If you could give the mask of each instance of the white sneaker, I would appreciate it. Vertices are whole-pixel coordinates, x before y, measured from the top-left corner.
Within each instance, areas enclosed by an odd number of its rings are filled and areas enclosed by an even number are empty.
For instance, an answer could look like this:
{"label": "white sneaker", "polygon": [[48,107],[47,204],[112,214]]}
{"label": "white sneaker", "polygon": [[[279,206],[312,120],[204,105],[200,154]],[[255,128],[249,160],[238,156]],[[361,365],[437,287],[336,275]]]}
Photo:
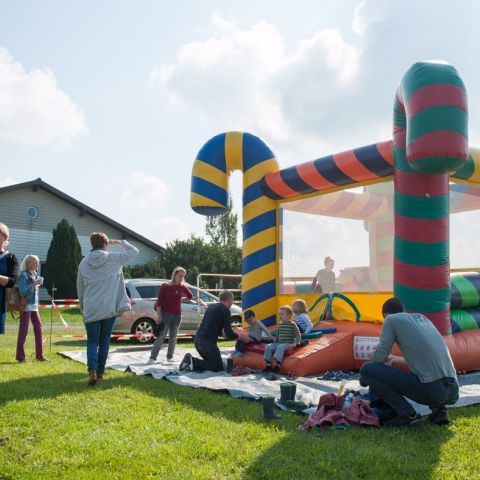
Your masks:
{"label": "white sneaker", "polygon": [[147,365],[155,364],[156,363],[156,359],[150,358],[147,363]]}

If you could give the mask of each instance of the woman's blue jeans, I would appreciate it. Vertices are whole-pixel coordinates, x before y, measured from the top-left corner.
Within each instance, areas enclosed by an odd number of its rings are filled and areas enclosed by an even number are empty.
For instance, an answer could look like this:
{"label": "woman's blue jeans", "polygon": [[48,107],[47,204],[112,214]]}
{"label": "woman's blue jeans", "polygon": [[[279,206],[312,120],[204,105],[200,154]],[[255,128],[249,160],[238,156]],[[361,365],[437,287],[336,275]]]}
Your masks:
{"label": "woman's blue jeans", "polygon": [[87,323],[85,325],[87,333],[87,364],[88,370],[94,369],[103,375],[108,355],[112,330],[115,321],[115,317],[111,318]]}

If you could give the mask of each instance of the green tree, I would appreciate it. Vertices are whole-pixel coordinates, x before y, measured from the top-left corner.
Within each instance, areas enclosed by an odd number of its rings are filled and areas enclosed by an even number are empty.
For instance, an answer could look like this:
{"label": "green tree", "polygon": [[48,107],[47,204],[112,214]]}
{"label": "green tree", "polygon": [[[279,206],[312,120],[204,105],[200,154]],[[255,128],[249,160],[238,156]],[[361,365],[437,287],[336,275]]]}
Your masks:
{"label": "green tree", "polygon": [[[187,240],[176,240],[169,242],[159,257],[160,264],[164,267],[168,277],[176,266],[183,266],[187,271],[186,281],[195,285],[198,273],[226,273],[237,274],[241,272],[241,249],[234,245],[223,246],[207,242],[203,239],[192,234]],[[218,282],[218,278],[205,279],[201,286],[206,287],[214,287]],[[228,286],[232,288],[237,286],[237,281]],[[227,287],[227,283],[223,285]]]}
{"label": "green tree", "polygon": [[207,216],[205,231],[207,237],[210,238],[210,242],[214,245],[225,246],[237,246],[238,224],[238,215],[233,212],[233,205],[231,199],[230,199],[225,213],[217,216]]}
{"label": "green tree", "polygon": [[51,294],[53,283],[57,289],[55,296],[58,298],[76,298],[76,278],[79,264],[82,257],[80,244],[74,227],[66,219],[62,219],[53,230],[53,235],[47,256],[45,272],[45,285]]}
{"label": "green tree", "polygon": [[131,265],[127,265],[123,267],[125,278],[168,278],[166,274],[165,268],[161,264],[159,257],[155,258],[155,259],[148,261],[143,264]]}

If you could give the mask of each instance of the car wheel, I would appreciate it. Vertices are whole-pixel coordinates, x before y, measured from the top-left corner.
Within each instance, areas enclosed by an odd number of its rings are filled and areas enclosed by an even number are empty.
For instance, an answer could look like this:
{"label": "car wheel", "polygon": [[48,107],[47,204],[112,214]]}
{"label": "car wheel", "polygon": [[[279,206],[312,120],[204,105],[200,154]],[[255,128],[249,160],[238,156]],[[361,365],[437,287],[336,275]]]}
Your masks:
{"label": "car wheel", "polygon": [[133,323],[131,334],[135,335],[135,339],[140,343],[144,344],[153,342],[154,338],[154,334],[156,323],[152,319],[148,318],[140,318]]}
{"label": "car wheel", "polygon": [[232,329],[233,328],[241,327],[242,325],[242,321],[241,317],[237,316],[233,316],[231,322]]}

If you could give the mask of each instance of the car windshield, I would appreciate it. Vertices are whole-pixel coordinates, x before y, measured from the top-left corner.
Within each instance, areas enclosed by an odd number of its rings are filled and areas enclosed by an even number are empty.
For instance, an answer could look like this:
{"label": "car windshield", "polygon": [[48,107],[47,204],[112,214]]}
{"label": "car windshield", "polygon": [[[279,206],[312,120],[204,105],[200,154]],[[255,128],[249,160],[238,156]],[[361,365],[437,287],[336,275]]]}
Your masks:
{"label": "car windshield", "polygon": [[160,285],[143,285],[141,286],[136,286],[136,289],[141,298],[157,298],[160,287]]}

